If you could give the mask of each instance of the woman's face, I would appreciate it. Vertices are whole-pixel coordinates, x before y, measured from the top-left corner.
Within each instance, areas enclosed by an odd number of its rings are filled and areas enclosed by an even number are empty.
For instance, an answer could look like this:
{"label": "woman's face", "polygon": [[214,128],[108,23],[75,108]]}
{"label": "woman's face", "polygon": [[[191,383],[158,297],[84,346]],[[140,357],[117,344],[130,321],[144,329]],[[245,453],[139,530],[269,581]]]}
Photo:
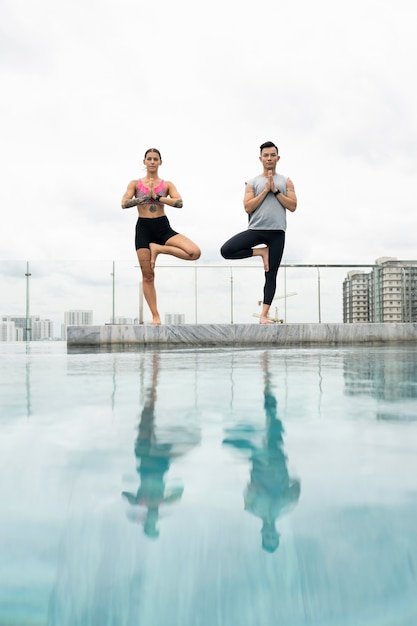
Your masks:
{"label": "woman's face", "polygon": [[143,162],[147,169],[152,171],[156,170],[160,166],[162,162],[158,153],[153,151],[149,151],[151,152],[148,152]]}

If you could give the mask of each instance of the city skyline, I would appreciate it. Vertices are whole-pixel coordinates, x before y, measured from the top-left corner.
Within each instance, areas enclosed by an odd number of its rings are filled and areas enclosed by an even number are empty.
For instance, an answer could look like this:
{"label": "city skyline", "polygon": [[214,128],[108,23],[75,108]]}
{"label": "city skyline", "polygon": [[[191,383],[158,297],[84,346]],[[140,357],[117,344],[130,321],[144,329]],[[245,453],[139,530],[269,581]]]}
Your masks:
{"label": "city skyline", "polygon": [[[259,311],[259,301],[261,268],[242,263],[235,265],[210,266],[206,265],[185,266],[169,265],[160,267],[160,290],[162,316],[180,314],[184,316],[184,323],[258,323],[254,319]],[[60,294],[61,309],[48,308],[48,300],[52,303],[57,296],[54,289],[47,299],[42,290],[43,270],[37,278],[37,263],[29,264],[30,278],[26,278],[27,264],[22,262],[20,266],[26,271],[19,273],[20,285],[15,280],[15,288],[20,294],[20,313],[10,307],[0,310],[2,316],[25,315],[25,284],[29,280],[30,314],[54,321],[53,338],[62,338],[61,328],[65,323],[65,311],[76,310],[93,310],[94,324],[101,325],[111,323],[113,319],[132,320],[132,324],[140,320],[140,285],[138,268],[129,265],[121,266],[117,263],[107,262],[106,267],[112,272],[104,272],[101,263],[99,276],[91,274],[89,288],[83,290],[77,285],[77,270],[71,263],[71,274],[58,274],[54,268],[58,284],[66,283],[72,291],[71,297],[64,292]],[[270,316],[282,318],[288,323],[311,323],[315,322],[338,323],[343,322],[343,284],[350,268],[355,266],[319,267],[298,267],[284,264],[279,273],[278,288]],[[147,324],[150,320],[145,305],[142,320]],[[375,262],[360,266],[365,272],[375,266]],[[70,300],[78,306],[66,308],[64,304]],[[38,280],[41,290],[35,287]],[[83,281],[87,277],[84,269]],[[311,301],[315,306],[308,306]]]}
{"label": "city skyline", "polygon": [[348,323],[384,322],[400,323],[417,321],[417,261],[406,261],[390,258],[377,259],[376,264],[369,273],[361,271],[349,271],[343,285],[343,322]]}

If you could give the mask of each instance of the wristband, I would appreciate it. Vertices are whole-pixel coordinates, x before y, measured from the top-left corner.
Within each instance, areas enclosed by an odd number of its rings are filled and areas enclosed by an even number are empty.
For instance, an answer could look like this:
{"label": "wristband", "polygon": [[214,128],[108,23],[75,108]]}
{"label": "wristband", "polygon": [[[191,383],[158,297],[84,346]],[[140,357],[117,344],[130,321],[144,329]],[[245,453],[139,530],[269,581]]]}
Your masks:
{"label": "wristband", "polygon": [[155,200],[157,201],[155,202],[160,202],[160,198],[163,197],[159,194],[157,194]]}
{"label": "wristband", "polygon": [[278,191],[274,192],[274,195],[277,196],[281,193],[280,190],[276,190]]}

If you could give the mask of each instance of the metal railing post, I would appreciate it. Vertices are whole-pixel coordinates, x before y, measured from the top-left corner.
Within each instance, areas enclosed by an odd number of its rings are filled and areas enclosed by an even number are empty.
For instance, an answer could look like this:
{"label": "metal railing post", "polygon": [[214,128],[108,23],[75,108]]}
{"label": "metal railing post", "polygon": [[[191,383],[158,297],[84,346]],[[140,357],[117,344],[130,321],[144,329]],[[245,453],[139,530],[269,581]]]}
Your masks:
{"label": "metal railing post", "polygon": [[234,311],[233,310],[233,269],[234,268],[230,267],[230,287],[231,307],[231,324],[233,324]]}
{"label": "metal railing post", "polygon": [[29,271],[29,262],[27,262],[25,275],[26,277],[26,308],[25,331],[25,340],[30,342],[31,338],[31,325],[29,325],[30,315],[29,310],[30,312],[29,297],[29,279],[31,275]]}
{"label": "metal railing post", "polygon": [[112,267],[112,271],[111,275],[112,277],[112,324],[115,324],[115,262],[113,259]]}
{"label": "metal railing post", "polygon": [[319,266],[317,266],[318,278],[318,322],[321,323],[321,299],[320,280],[320,270]]}

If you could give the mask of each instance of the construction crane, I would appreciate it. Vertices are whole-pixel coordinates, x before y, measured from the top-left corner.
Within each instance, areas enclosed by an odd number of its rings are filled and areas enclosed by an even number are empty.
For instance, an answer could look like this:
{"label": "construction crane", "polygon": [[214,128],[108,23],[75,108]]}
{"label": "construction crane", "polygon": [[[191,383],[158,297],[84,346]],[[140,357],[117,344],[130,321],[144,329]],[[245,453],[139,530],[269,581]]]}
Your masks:
{"label": "construction crane", "polygon": [[[278,323],[284,323],[284,320],[279,318],[278,312],[278,308],[279,307],[275,306],[275,313],[274,317],[268,316],[268,318],[271,322]],[[297,292],[291,292],[284,295],[278,296],[274,298],[273,302],[278,299],[285,299],[289,297],[297,295]],[[262,300],[258,300],[258,306],[262,306],[263,302]],[[259,318],[261,314],[258,314],[254,313],[253,316]]]}

